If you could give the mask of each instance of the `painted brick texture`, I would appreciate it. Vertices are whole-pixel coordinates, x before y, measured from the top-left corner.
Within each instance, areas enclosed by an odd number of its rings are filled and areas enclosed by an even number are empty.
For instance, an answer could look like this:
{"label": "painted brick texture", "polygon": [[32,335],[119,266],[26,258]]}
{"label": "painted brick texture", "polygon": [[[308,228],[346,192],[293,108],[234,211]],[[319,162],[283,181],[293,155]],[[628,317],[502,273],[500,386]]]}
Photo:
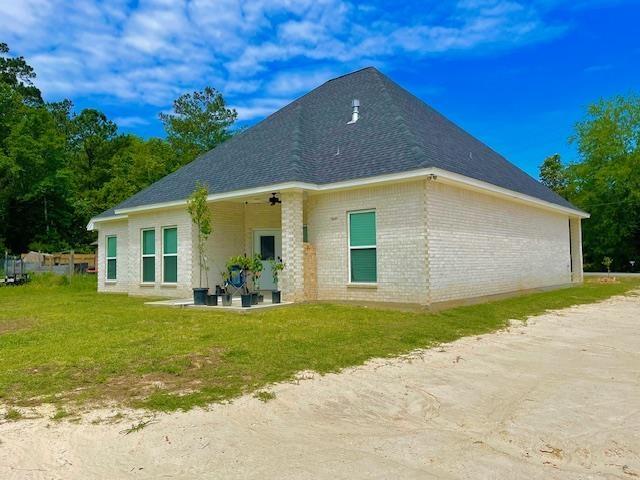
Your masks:
{"label": "painted brick texture", "polygon": [[[162,211],[130,215],[128,220],[129,232],[129,263],[130,267],[129,288],[129,293],[133,295],[144,295],[178,297],[187,297],[191,295],[192,282],[194,278],[194,268],[197,275],[197,257],[191,241],[195,238],[191,220],[185,207]],[[177,227],[178,247],[178,271],[176,284],[163,283],[162,237],[162,227]],[[155,249],[156,253],[155,270],[155,282],[149,285],[142,284],[141,241],[142,229],[153,228],[155,232]]]}
{"label": "painted brick texture", "polygon": [[[309,241],[316,249],[317,275],[317,295],[319,300],[351,300],[426,303],[427,293],[425,210],[424,181],[417,181],[392,185],[336,192],[309,196],[306,208]],[[348,211],[375,209],[377,229],[377,284],[375,288],[350,285],[348,259]]]}
{"label": "painted brick texture", "polygon": [[[129,291],[129,272],[130,270],[128,258],[128,225],[127,220],[121,220],[104,223],[98,235],[98,262],[97,266],[98,288],[98,292],[106,292],[121,293]],[[117,235],[117,276],[116,281],[106,281],[106,236]]]}
{"label": "painted brick texture", "polygon": [[283,192],[281,196],[282,257],[285,267],[280,276],[279,286],[285,301],[304,301],[304,273],[303,250],[303,192]]}
{"label": "painted brick texture", "polygon": [[[281,192],[281,206],[222,202],[210,205],[214,231],[207,243],[209,287],[222,283],[220,273],[231,255],[253,254],[253,229],[282,228],[282,255],[287,266],[280,279],[285,299],[299,301],[304,299],[400,302],[426,304],[581,281],[581,245],[579,220],[519,203],[437,182],[418,181],[308,195],[298,192]],[[98,290],[102,292],[127,292],[134,295],[189,297],[193,286],[198,284],[198,269],[194,227],[184,207],[130,216],[128,220],[100,223],[98,258]],[[348,211],[376,210],[377,242],[377,283],[371,286],[351,285],[349,281]],[[162,230],[163,226],[178,226],[178,284],[162,285]],[[145,228],[156,228],[156,282],[150,286],[141,283],[141,230]],[[106,282],[105,237],[112,234],[118,236],[118,277],[115,283]],[[302,235],[302,222],[308,225],[309,244],[305,256]],[[576,272],[572,279],[571,263]]]}
{"label": "painted brick texture", "polygon": [[236,202],[218,202],[210,205],[211,217],[213,231],[207,242],[207,254],[209,269],[209,287],[214,288],[216,284],[222,285],[222,278],[221,273],[226,267],[227,260],[232,256],[244,254],[244,204]]}
{"label": "painted brick texture", "polygon": [[569,222],[567,216],[439,183],[427,182],[427,223],[429,258],[430,292],[430,302],[437,302],[495,294],[538,287],[559,285],[571,282],[569,243]]}

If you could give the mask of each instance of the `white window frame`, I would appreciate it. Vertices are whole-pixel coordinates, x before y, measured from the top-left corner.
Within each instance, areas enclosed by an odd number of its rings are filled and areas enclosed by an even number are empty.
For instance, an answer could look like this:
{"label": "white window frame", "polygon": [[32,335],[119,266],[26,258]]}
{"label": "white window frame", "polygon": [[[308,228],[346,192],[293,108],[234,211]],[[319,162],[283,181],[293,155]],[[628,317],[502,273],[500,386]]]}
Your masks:
{"label": "white window frame", "polygon": [[[348,260],[348,285],[359,286],[364,286],[373,287],[378,285],[378,266],[377,243],[377,236],[378,232],[377,225],[377,213],[375,208],[368,209],[347,211],[347,238]],[[350,244],[350,234],[351,236],[350,227],[351,224],[350,219],[352,214],[368,213],[372,211],[375,215],[376,239],[376,245],[356,246],[352,247]],[[361,249],[376,249],[376,282],[353,282],[351,273],[351,252],[352,250]]]}
{"label": "white window frame", "polygon": [[[116,234],[105,235],[105,283],[116,283],[118,276],[118,262],[117,257],[118,243]],[[109,260],[115,260],[116,266],[116,277],[111,279],[107,277],[109,273],[108,268]],[[109,244],[109,238],[115,238],[116,244],[116,256],[112,257],[109,256],[108,248]]]}
{"label": "white window frame", "polygon": [[[161,268],[162,272],[162,285],[177,285],[178,281],[178,260],[177,262],[179,244],[178,239],[178,228],[177,224],[172,226],[162,226],[161,233],[162,237],[161,241],[162,255],[161,253],[162,260],[162,264]],[[176,229],[176,254],[165,254],[164,246],[165,242],[165,238],[164,231],[168,229]],[[171,257],[176,256],[176,282],[170,282],[165,280],[165,257]]]}
{"label": "white window frame", "polygon": [[[154,285],[157,280],[155,273],[156,265],[155,267],[156,248],[155,227],[150,227],[141,229],[140,238],[140,251],[141,255],[140,266],[140,283],[144,285]],[[154,257],[154,282],[144,281],[144,258],[149,258]],[[144,231],[154,231],[154,254],[144,254]]]}

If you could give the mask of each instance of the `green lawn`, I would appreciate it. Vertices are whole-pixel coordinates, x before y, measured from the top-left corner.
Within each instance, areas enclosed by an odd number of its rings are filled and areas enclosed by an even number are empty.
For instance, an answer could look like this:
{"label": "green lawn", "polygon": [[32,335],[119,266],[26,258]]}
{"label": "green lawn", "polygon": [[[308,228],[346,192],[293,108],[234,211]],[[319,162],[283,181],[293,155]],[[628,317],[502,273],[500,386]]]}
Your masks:
{"label": "green lawn", "polygon": [[290,379],[296,372],[308,369],[323,373],[362,363],[373,357],[396,355],[415,349],[453,340],[463,336],[485,333],[504,327],[509,319],[522,319],[548,309],[595,301],[639,287],[639,280],[625,280],[617,284],[588,283],[583,286],[527,295],[480,305],[462,307],[431,314],[323,304],[293,306],[245,314],[143,306],[144,299],[96,293],[94,279],[77,277],[70,284],[62,277],[38,279],[26,287],[0,288],[0,403],[11,406],[25,406],[51,402],[70,407],[88,402],[115,401],[122,405],[168,410],[191,407],[228,399],[262,388],[270,383]]}

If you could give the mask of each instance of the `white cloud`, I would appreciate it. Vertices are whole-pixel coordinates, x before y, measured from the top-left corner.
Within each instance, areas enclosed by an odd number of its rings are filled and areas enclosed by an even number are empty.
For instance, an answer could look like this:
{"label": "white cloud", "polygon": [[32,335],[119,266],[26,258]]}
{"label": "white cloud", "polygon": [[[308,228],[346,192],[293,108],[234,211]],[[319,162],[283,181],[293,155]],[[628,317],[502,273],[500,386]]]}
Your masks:
{"label": "white cloud", "polygon": [[25,55],[38,74],[37,82],[47,98],[101,95],[115,100],[167,107],[178,94],[211,85],[220,89],[238,108],[241,117],[254,118],[268,113],[288,99],[318,85],[332,76],[372,63],[411,61],[415,56],[438,55],[452,51],[478,52],[495,47],[507,48],[542,39],[561,31],[545,22],[542,16],[552,0],[542,0],[541,4],[511,0],[465,0],[455,3],[384,7],[356,5],[346,0],[256,0],[249,2],[238,0],[144,0],[134,3],[123,0],[79,0],[75,2],[60,0],[0,0],[0,37],[18,54]]}
{"label": "white cloud", "polygon": [[287,95],[303,93],[316,87],[333,77],[337,75],[336,70],[324,69],[307,72],[281,72],[276,74],[266,87],[267,92],[273,95]]}
{"label": "white cloud", "polygon": [[232,108],[235,108],[238,114],[238,121],[247,121],[266,116],[276,111],[292,101],[292,98],[257,98],[259,99],[251,100],[243,104],[232,105]]}
{"label": "white cloud", "polygon": [[121,127],[133,127],[138,126],[145,125],[149,124],[149,120],[138,116],[127,116],[125,117],[118,117],[114,118],[114,122]]}

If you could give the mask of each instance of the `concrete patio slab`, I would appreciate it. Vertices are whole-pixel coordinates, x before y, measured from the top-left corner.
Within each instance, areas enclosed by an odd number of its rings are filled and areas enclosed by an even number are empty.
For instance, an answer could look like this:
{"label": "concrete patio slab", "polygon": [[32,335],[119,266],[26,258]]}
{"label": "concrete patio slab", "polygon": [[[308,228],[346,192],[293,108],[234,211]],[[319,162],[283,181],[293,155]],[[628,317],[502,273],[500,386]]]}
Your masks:
{"label": "concrete patio slab", "polygon": [[157,301],[145,302],[145,305],[164,307],[183,308],[190,308],[203,310],[220,311],[226,311],[247,312],[280,307],[294,304],[291,302],[283,302],[276,304],[272,303],[270,299],[265,298],[263,303],[249,307],[242,307],[240,297],[233,297],[232,304],[231,306],[222,306],[220,298],[218,306],[194,305],[193,299],[189,298],[177,299],[170,299]]}

